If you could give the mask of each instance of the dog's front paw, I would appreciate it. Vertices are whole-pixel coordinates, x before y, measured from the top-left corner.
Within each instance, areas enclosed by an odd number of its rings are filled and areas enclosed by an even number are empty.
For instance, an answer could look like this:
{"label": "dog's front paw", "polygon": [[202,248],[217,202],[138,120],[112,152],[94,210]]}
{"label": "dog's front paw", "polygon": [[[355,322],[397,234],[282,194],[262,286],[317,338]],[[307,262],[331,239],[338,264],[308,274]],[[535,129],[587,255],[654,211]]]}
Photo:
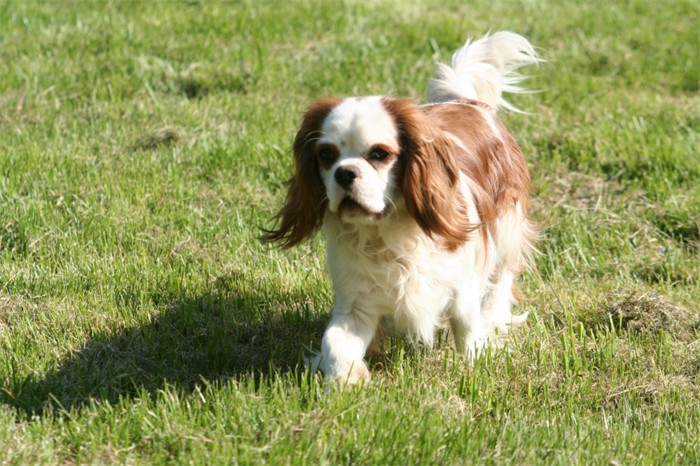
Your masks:
{"label": "dog's front paw", "polygon": [[370,373],[366,365],[363,361],[355,361],[348,371],[335,375],[334,379],[337,385],[341,387],[358,385],[359,384],[367,384],[370,380]]}

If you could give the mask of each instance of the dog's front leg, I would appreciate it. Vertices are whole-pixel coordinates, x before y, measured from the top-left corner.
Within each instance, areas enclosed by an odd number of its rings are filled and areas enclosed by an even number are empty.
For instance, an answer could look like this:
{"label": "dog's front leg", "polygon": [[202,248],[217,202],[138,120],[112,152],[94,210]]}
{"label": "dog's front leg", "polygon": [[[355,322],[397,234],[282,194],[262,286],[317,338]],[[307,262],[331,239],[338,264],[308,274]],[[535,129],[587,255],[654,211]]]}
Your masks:
{"label": "dog's front leg", "polygon": [[484,318],[482,316],[480,303],[477,292],[469,292],[462,295],[457,296],[451,312],[450,323],[450,328],[453,334],[455,346],[458,352],[465,355],[472,362],[487,343],[487,331]]}
{"label": "dog's front leg", "polygon": [[378,323],[377,318],[354,308],[347,309],[340,307],[336,304],[332,318],[323,336],[320,366],[326,376],[340,385],[350,385],[369,381],[370,375],[366,365],[363,360],[366,351],[374,336]]}

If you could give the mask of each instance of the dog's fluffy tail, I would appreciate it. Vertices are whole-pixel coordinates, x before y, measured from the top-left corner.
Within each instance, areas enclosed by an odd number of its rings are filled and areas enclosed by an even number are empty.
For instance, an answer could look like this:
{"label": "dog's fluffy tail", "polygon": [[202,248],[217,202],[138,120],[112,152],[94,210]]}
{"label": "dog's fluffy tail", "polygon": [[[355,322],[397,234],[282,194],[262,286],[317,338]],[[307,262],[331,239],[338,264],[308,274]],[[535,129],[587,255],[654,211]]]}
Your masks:
{"label": "dog's fluffy tail", "polygon": [[525,65],[536,64],[542,61],[528,40],[514,32],[501,31],[484,37],[475,41],[468,39],[465,45],[453,54],[451,66],[439,63],[436,76],[428,85],[428,101],[432,103],[447,102],[465,98],[484,102],[495,110],[502,108],[517,112],[521,111],[509,103],[502,96],[504,92],[515,93],[525,93],[529,92],[518,85],[526,78],[515,70]]}

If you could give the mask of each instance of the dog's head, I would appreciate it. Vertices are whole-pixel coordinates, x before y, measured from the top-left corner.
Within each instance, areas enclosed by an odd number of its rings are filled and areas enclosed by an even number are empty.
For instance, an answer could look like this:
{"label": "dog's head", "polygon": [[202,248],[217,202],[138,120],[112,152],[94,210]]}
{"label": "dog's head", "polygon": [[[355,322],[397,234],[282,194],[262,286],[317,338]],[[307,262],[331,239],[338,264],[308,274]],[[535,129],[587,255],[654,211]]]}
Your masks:
{"label": "dog's head", "polygon": [[293,246],[312,236],[322,224],[325,215],[334,215],[346,223],[374,224],[398,210],[407,211],[428,235],[441,237],[449,248],[465,242],[473,227],[468,221],[463,197],[459,191],[459,167],[454,156],[454,142],[445,136],[415,104],[407,100],[381,97],[321,100],[309,108],[294,142],[295,174],[290,180],[285,204],[278,214],[279,229],[267,232],[263,239],[282,242],[285,246]]}

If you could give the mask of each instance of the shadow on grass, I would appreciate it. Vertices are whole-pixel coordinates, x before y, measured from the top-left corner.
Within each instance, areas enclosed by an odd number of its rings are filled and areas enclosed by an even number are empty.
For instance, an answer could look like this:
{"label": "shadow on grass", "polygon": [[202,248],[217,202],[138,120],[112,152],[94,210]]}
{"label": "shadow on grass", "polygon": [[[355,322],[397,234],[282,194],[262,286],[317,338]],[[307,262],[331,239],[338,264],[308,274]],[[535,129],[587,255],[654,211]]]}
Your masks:
{"label": "shadow on grass", "polygon": [[[240,280],[220,279],[211,292],[194,297],[175,300],[144,324],[92,336],[82,349],[62,362],[56,369],[44,375],[17,381],[11,390],[0,394],[0,401],[30,415],[44,415],[63,409],[67,410],[78,409],[94,401],[116,402],[121,398],[146,392],[153,394],[167,384],[189,392],[204,381],[253,378],[259,383],[262,378],[295,370],[302,366],[302,353],[305,345],[317,345],[328,317],[313,310],[311,298],[300,291],[275,290],[266,284],[240,286]],[[126,304],[132,298],[124,297],[125,309],[139,304]]]}

